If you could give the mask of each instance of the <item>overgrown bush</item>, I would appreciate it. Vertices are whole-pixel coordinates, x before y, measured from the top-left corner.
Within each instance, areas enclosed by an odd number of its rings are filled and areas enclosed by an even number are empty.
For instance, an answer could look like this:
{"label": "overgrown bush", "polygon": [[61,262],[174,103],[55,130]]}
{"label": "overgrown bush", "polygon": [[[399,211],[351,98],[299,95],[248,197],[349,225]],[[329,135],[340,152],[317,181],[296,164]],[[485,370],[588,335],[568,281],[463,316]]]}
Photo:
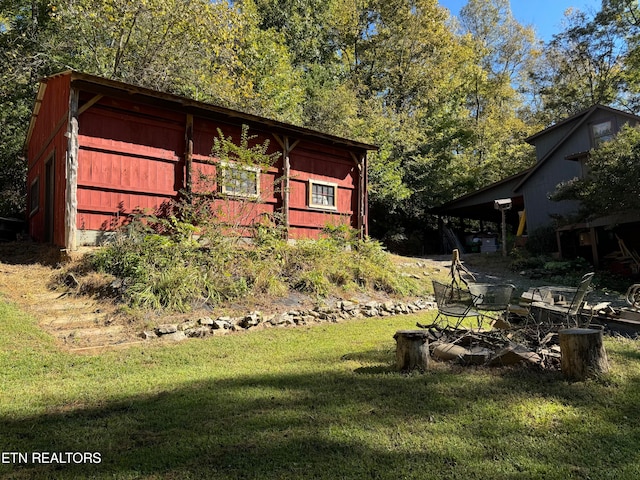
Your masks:
{"label": "overgrown bush", "polygon": [[127,235],[121,234],[111,243],[96,251],[89,261],[95,270],[110,274],[122,280],[126,302],[133,307],[185,311],[197,304],[217,305],[221,302],[251,295],[285,295],[292,290],[321,297],[346,291],[368,289],[403,295],[415,293],[418,289],[411,280],[398,274],[388,255],[379,242],[368,239],[360,240],[350,229],[329,227],[324,237],[317,240],[302,240],[292,245],[283,240],[281,229],[274,224],[260,224],[253,227],[253,243],[248,245],[213,229],[203,229],[197,242],[184,232],[184,226],[174,228],[178,223],[169,221],[162,224],[165,235],[152,233],[157,218],[135,219],[146,224],[146,229],[137,226],[129,231],[138,233]]}

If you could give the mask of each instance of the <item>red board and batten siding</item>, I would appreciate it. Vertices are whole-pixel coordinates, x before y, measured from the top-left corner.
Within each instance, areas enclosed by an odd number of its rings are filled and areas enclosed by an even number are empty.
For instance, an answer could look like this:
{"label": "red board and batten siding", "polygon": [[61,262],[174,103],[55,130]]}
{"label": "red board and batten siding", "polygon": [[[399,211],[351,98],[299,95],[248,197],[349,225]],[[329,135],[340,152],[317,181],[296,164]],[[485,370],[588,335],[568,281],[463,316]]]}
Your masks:
{"label": "red board and batten siding", "polygon": [[184,132],[184,116],[165,110],[152,108],[118,100],[104,99],[93,106],[80,116],[79,126],[78,181],[78,202],[77,225],[78,231],[91,230],[109,231],[126,219],[127,215],[138,209],[154,213],[163,203],[173,200],[184,183],[184,166],[182,158],[185,149]]}
{"label": "red board and batten siding", "polygon": [[[211,165],[211,148],[220,128],[224,135],[239,141],[243,122],[251,125],[249,135],[258,135],[254,142],[270,141],[269,152],[279,152],[287,145],[293,145],[289,152],[290,177],[289,196],[281,192],[285,163],[284,153],[275,164],[260,176],[260,202],[216,200],[213,208],[242,218],[242,223],[247,226],[265,213],[269,214],[286,209],[291,238],[317,237],[323,226],[350,223],[352,227],[361,226],[366,234],[366,204],[360,205],[365,180],[359,177],[366,151],[375,147],[158,92],[75,72],[68,72],[45,79],[46,89],[41,88],[27,138],[27,153],[29,161],[28,185],[40,178],[40,208],[30,217],[30,231],[35,240],[50,240],[57,245],[75,248],[78,242],[95,241],[100,232],[111,230],[135,210],[155,211],[165,203],[178,198],[181,190],[188,188],[187,179],[191,177],[194,193],[206,188],[199,181],[199,172],[215,175],[215,166]],[[55,151],[55,188],[53,238],[48,238],[45,231],[44,210],[46,160]],[[309,207],[309,179],[337,185],[337,208],[333,210]],[[80,91],[77,136],[70,130],[69,109],[72,87]],[[77,178],[73,173],[67,186],[66,157],[70,141],[77,141]],[[67,192],[76,195],[77,205],[65,197]],[[69,158],[75,159],[75,148]]]}
{"label": "red board and batten siding", "polygon": [[[70,78],[66,76],[55,76],[50,78],[40,88],[45,88],[41,103],[30,133],[30,140],[27,146],[28,169],[27,178],[27,211],[30,235],[37,241],[49,241],[58,245],[64,245],[64,220],[66,179],[66,168],[65,163],[68,144],[67,134],[70,87]],[[45,218],[47,205],[45,205],[46,185],[46,163],[53,159],[54,171],[53,194],[54,202],[50,209],[53,214],[51,219],[53,235],[51,239],[45,229]],[[31,197],[31,186],[36,180],[38,182],[40,205],[36,212],[30,213]]]}
{"label": "red board and batten siding", "polygon": [[[345,223],[355,225],[354,216],[357,212],[357,179],[358,171],[355,162],[348,153],[343,150],[305,141],[300,143],[291,151],[291,170],[290,217],[291,237],[296,238],[316,237],[321,229],[327,225],[337,226]],[[337,184],[337,210],[331,210],[309,207],[308,203],[309,193],[309,180],[328,182]]]}

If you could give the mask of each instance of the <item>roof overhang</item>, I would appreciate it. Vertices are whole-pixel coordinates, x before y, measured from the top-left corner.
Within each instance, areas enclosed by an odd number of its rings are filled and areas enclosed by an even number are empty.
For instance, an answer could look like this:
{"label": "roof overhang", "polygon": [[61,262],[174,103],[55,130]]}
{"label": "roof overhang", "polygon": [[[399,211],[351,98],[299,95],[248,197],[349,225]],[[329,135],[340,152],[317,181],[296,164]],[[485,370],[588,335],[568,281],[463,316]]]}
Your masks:
{"label": "roof overhang", "polygon": [[510,216],[517,215],[518,210],[524,209],[524,201],[523,196],[514,194],[513,188],[530,170],[525,170],[474,192],[464,195],[431,210],[432,212],[437,214],[461,218],[497,222],[501,222],[501,212],[493,207],[496,199],[510,198],[512,202],[512,207],[509,214]]}

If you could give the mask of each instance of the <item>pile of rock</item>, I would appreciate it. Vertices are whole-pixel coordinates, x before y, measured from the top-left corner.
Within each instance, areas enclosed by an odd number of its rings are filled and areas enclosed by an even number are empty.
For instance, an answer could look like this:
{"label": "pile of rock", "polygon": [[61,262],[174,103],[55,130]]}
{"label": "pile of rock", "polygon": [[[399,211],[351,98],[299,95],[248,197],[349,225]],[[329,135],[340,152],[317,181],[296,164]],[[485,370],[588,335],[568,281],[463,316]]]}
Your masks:
{"label": "pile of rock", "polygon": [[353,318],[370,317],[383,317],[395,315],[416,313],[420,311],[437,308],[434,301],[420,299],[412,302],[369,302],[362,304],[349,301],[338,301],[334,307],[319,307],[309,310],[293,310],[277,314],[264,314],[258,310],[239,317],[222,316],[217,318],[205,317],[194,320],[189,320],[179,324],[166,324],[158,326],[152,331],[146,331],[141,335],[146,339],[159,338],[174,340],[182,340],[188,337],[205,337],[211,335],[222,335],[237,331],[244,331],[257,328],[281,327],[314,324],[325,322],[336,322]]}

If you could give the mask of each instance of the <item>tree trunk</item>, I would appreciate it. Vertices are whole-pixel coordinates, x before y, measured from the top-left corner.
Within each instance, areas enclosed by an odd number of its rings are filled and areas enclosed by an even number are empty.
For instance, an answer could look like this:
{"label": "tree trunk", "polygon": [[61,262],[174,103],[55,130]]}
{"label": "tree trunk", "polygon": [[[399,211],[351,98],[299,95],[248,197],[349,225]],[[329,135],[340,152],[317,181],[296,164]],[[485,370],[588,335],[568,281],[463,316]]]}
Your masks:
{"label": "tree trunk", "polygon": [[428,332],[424,330],[399,330],[394,336],[397,342],[396,349],[396,366],[398,371],[409,371],[417,368],[418,369],[424,371],[428,369],[429,361]]}
{"label": "tree trunk", "polygon": [[561,352],[561,368],[564,375],[568,378],[578,380],[582,380],[590,377],[594,377],[609,371],[609,366],[607,357],[603,342],[603,334],[602,330],[583,328],[573,328],[559,331],[559,337]]}

